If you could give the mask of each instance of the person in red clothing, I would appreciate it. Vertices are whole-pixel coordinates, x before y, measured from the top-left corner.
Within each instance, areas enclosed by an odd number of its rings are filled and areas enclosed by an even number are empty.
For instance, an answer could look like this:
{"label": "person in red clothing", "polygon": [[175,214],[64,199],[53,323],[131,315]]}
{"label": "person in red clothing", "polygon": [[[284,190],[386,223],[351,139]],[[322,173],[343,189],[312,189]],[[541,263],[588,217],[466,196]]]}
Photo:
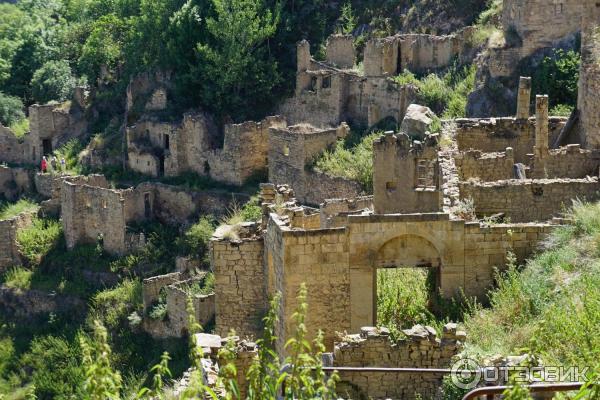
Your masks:
{"label": "person in red clothing", "polygon": [[43,156],[43,158],[41,162],[41,171],[42,173],[46,173],[47,169],[47,160],[45,156]]}

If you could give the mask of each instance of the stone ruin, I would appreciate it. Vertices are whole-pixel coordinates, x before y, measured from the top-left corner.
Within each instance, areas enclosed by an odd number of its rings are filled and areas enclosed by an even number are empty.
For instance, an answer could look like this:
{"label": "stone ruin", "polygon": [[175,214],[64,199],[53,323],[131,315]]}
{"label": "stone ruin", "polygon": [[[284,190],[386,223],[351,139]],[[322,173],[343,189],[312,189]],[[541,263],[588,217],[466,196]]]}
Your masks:
{"label": "stone ruin", "polygon": [[[176,272],[144,279],[142,288],[143,306],[143,319],[142,328],[155,338],[182,337],[188,333],[189,321],[187,306],[188,298],[192,302],[194,319],[205,328],[215,320],[215,294],[190,294],[190,286],[201,282],[208,272],[204,271],[193,275],[182,272]],[[152,319],[147,314],[159,301],[160,296],[164,296],[166,305],[166,317],[161,320]]]}
{"label": "stone ruin", "polygon": [[28,113],[30,132],[26,133],[23,138],[17,138],[10,129],[0,125],[0,162],[15,164],[33,164],[38,165],[44,155],[49,155],[57,148],[66,143],[70,139],[82,137],[87,130],[87,122],[85,117],[86,103],[85,89],[79,86],[75,91],[72,101],[59,104],[33,105],[29,108]]}
{"label": "stone ruin", "polygon": [[581,31],[582,19],[586,14],[584,0],[503,0],[502,26],[506,42],[499,47],[490,49],[490,59],[489,68],[492,77],[505,77],[512,76],[520,61],[536,52],[537,50],[554,47],[562,42],[573,40],[575,34]]}
{"label": "stone ruin", "polygon": [[202,176],[207,176],[217,181],[240,186],[257,174],[267,170],[268,136],[269,128],[285,127],[286,123],[279,117],[269,117],[259,122],[248,121],[241,124],[225,124],[223,143],[219,144],[218,131],[211,117],[203,113],[191,112],[185,114],[180,122],[176,123],[162,121],[152,115],[146,116],[127,128],[128,165],[130,169],[153,177],[164,176],[177,176],[189,171]]}

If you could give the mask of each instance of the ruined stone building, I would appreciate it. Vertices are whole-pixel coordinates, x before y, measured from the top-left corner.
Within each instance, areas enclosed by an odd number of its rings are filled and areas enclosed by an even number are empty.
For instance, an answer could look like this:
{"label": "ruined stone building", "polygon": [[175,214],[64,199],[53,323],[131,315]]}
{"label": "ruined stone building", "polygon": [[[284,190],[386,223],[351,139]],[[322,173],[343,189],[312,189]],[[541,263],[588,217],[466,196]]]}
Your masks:
{"label": "ruined stone building", "polygon": [[[229,235],[217,235],[212,242],[211,258],[216,280],[216,329],[221,335],[234,328],[240,335],[256,335],[269,298],[278,290],[283,296],[278,337],[289,336],[297,289],[303,281],[308,285],[308,303],[312,306],[306,322],[310,332],[325,328],[325,343],[331,349],[335,331],[355,332],[362,327],[376,324],[376,271],[380,268],[416,267],[429,269],[436,276],[437,288],[446,296],[452,296],[461,290],[468,296],[483,297],[493,281],[494,269],[505,267],[508,251],[524,261],[562,218],[564,209],[576,198],[592,201],[599,198],[600,151],[574,144],[555,149],[550,146],[567,122],[567,118],[549,118],[548,113],[548,96],[537,96],[535,118],[529,118],[530,84],[523,78],[518,118],[459,119],[450,133],[441,140],[437,135],[418,136],[389,132],[374,143],[374,196],[370,198],[327,200],[319,210],[300,205],[286,187],[264,185],[262,193],[264,216],[262,225],[234,239]],[[284,157],[287,143],[284,139],[279,146]],[[333,141],[334,132],[321,132]],[[291,134],[289,129],[281,132],[282,139]],[[279,183],[292,177],[281,176]],[[271,156],[275,167],[278,158]],[[291,147],[288,157],[294,156]]]}
{"label": "ruined stone building", "polygon": [[406,108],[415,100],[416,90],[412,85],[399,85],[389,78],[397,75],[407,69],[415,72],[419,72],[446,67],[452,64],[456,58],[466,57],[469,49],[470,28],[453,35],[447,36],[438,36],[414,34],[403,34],[381,39],[373,39],[367,42],[362,63],[363,73],[356,69],[356,57],[352,37],[336,35],[330,37],[327,42],[325,61],[317,61],[311,56],[309,42],[303,41],[297,44],[297,72],[295,96],[284,102],[280,108],[280,112],[290,124],[309,123],[318,127],[329,127],[336,126],[343,122],[371,126],[387,118],[391,118],[398,123],[402,121]]}
{"label": "ruined stone building", "polygon": [[132,170],[151,176],[177,176],[186,172],[194,172],[202,176],[208,176],[217,181],[240,186],[253,176],[267,170],[268,137],[268,128],[286,126],[285,121],[279,117],[268,117],[259,122],[248,121],[241,124],[225,124],[222,145],[220,142],[218,130],[211,117],[204,113],[187,112],[180,122],[168,122],[162,121],[151,114],[145,116],[127,128],[128,165]]}
{"label": "ruined stone building", "polygon": [[313,169],[311,165],[325,150],[333,148],[338,140],[345,138],[349,132],[349,128],[345,123],[336,128],[327,128],[319,129],[309,125],[302,124],[294,126],[277,128],[271,128],[269,134],[269,181],[276,184],[290,184],[301,203],[317,205],[329,198],[352,198],[357,196],[363,191],[358,183],[341,177],[333,177]]}
{"label": "ruined stone building", "polygon": [[165,224],[180,225],[196,219],[199,215],[210,214],[221,217],[232,203],[248,197],[219,191],[211,191],[191,192],[185,189],[158,183],[147,182],[127,189],[111,189],[103,176],[97,176],[93,183],[87,181],[63,179],[61,183],[60,196],[61,217],[67,248],[72,248],[79,243],[100,243],[107,252],[123,255],[131,252],[145,244],[144,235],[129,229],[130,224],[153,220],[157,220]]}
{"label": "ruined stone building", "polygon": [[84,114],[86,102],[83,88],[76,88],[74,96],[72,101],[61,104],[32,105],[29,109],[29,115],[30,131],[22,138],[17,138],[11,130],[0,125],[0,162],[19,164],[38,164],[44,155],[49,155],[57,148],[71,139],[80,137],[86,132],[87,124]]}
{"label": "ruined stone building", "polygon": [[578,108],[580,121],[581,135],[580,140],[589,147],[600,148],[600,116],[598,112],[598,107],[599,103],[598,96],[600,92],[600,43],[597,38],[597,33],[600,26],[600,3],[588,0],[584,2],[584,16],[583,21],[581,61],[578,97]]}

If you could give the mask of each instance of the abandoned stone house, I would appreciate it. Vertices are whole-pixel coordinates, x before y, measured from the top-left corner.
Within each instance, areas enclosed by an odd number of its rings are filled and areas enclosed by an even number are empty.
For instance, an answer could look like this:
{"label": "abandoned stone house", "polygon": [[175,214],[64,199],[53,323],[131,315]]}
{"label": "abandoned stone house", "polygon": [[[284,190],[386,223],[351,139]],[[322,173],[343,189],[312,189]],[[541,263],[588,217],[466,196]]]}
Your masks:
{"label": "abandoned stone house", "polygon": [[133,170],[151,176],[176,176],[186,172],[194,172],[221,182],[241,186],[250,178],[258,173],[267,171],[268,129],[272,127],[282,127],[287,124],[279,117],[268,117],[259,122],[248,121],[241,124],[228,124],[224,126],[223,143],[220,143],[218,130],[211,117],[204,113],[190,112],[185,114],[180,122],[176,123],[162,121],[151,114],[143,117],[134,125],[127,127],[128,166]]}
{"label": "abandoned stone house", "polygon": [[367,42],[362,63],[363,73],[356,69],[356,56],[352,36],[334,35],[327,40],[326,61],[317,61],[310,55],[310,44],[306,40],[297,44],[297,71],[295,96],[282,103],[279,111],[290,124],[307,123],[323,128],[336,126],[343,122],[371,126],[389,117],[398,123],[402,120],[406,109],[415,100],[416,90],[412,85],[400,85],[389,79],[407,69],[416,72],[422,72],[450,66],[454,60],[472,56],[469,51],[472,32],[470,28],[453,35],[445,36],[437,36],[417,34],[403,34],[381,39],[373,39]]}
{"label": "abandoned stone house", "polygon": [[17,138],[11,130],[0,125],[0,162],[19,164],[38,164],[44,155],[49,155],[57,148],[71,139],[80,137],[86,132],[87,124],[85,117],[86,98],[84,88],[78,87],[75,91],[72,101],[61,104],[32,105],[29,109],[28,114],[30,130],[23,138]]}
{"label": "abandoned stone house", "polygon": [[130,224],[153,220],[173,225],[185,224],[201,215],[207,214],[222,216],[231,204],[248,197],[219,191],[207,191],[191,192],[183,188],[152,182],[148,182],[126,189],[112,189],[104,178],[100,176],[92,185],[88,182],[63,179],[61,183],[60,196],[61,217],[67,248],[71,248],[80,243],[100,243],[107,252],[123,255],[133,251],[145,243],[144,234],[130,230]]}

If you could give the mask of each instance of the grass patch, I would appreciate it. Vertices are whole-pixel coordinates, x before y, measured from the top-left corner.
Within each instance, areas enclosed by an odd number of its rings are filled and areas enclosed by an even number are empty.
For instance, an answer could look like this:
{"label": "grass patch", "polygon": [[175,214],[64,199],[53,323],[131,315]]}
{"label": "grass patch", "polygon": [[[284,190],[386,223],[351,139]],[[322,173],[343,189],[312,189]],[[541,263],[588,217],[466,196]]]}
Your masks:
{"label": "grass patch", "polygon": [[185,287],[184,289],[189,296],[193,296],[208,295],[214,293],[215,282],[215,278],[213,272],[209,272],[204,275],[201,279]]}
{"label": "grass patch", "polygon": [[465,326],[468,332],[467,353],[472,356],[481,358],[495,354],[516,354],[530,352],[540,356],[546,365],[594,366],[600,358],[600,336],[595,334],[600,328],[600,203],[586,204],[577,203],[572,210],[573,225],[557,229],[549,239],[545,251],[532,258],[523,268],[519,268],[513,263],[508,270],[498,276],[498,287],[489,293],[490,309],[478,307],[465,319]]}
{"label": "grass patch", "polygon": [[27,199],[21,199],[15,203],[0,203],[0,220],[4,220],[9,219],[18,215],[25,212],[35,212],[39,209],[39,205],[31,200]]}
{"label": "grass patch", "polygon": [[42,259],[58,242],[62,237],[62,226],[59,221],[51,219],[34,218],[31,226],[22,229],[17,232],[17,241],[21,254],[32,264],[39,264]]}
{"label": "grass patch", "polygon": [[19,266],[20,267],[14,267],[10,269],[4,274],[3,281],[4,286],[11,288],[23,290],[28,290],[31,286],[31,278],[33,272],[29,270]]}
{"label": "grass patch", "polygon": [[29,120],[27,118],[23,118],[12,123],[9,127],[17,138],[22,138],[26,135],[25,134],[29,132],[30,128]]}
{"label": "grass patch", "polygon": [[94,320],[101,321],[103,325],[112,331],[119,327],[123,328],[127,327],[128,317],[132,312],[140,310],[142,305],[142,285],[140,280],[126,279],[114,288],[102,290],[96,293],[91,301],[91,309],[88,315],[88,321],[91,325]]}

